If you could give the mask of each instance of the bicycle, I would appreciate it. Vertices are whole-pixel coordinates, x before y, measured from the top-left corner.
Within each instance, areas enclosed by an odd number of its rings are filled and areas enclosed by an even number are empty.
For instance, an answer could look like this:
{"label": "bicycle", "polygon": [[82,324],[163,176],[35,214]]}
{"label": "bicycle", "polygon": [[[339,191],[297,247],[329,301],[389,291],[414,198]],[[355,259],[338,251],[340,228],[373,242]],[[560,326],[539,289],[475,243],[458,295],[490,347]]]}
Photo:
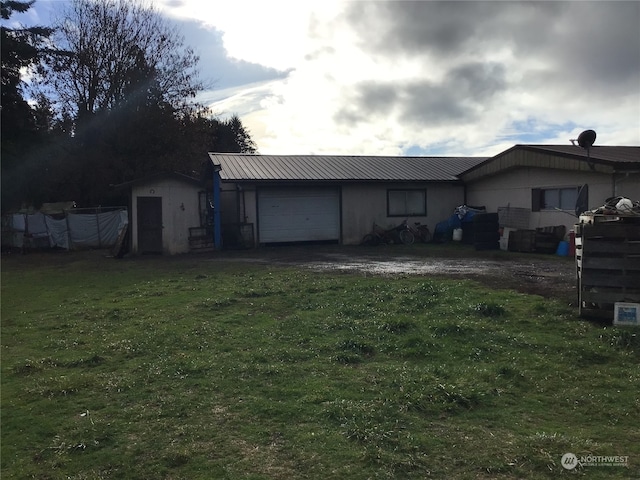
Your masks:
{"label": "bicycle", "polygon": [[415,242],[415,237],[410,228],[406,220],[399,225],[390,229],[385,229],[381,227],[374,222],[373,225],[372,231],[363,237],[361,244],[375,246],[381,244],[397,244],[401,243],[406,245],[410,245]]}
{"label": "bicycle", "polygon": [[429,243],[432,239],[432,235],[427,225],[423,225],[419,222],[415,222],[413,226],[407,225],[408,228],[416,239],[423,243]]}

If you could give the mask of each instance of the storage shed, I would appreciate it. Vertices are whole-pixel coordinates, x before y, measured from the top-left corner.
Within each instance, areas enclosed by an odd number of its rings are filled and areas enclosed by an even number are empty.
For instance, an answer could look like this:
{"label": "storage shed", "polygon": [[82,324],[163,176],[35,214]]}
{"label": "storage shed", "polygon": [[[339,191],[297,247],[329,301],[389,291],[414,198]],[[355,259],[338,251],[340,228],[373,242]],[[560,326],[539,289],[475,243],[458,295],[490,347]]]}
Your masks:
{"label": "storage shed", "polygon": [[199,179],[177,173],[157,175],[119,185],[130,189],[130,238],[131,252],[135,254],[168,254],[187,253],[197,247],[206,247],[213,248],[213,241],[206,189],[204,183]]}

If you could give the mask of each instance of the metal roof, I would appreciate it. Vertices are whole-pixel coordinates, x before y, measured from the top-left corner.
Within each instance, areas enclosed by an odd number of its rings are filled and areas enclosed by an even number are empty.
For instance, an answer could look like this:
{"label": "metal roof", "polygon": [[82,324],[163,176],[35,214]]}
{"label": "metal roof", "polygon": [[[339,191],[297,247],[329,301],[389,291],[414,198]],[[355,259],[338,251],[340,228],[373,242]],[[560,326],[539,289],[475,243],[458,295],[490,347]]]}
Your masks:
{"label": "metal roof", "polygon": [[611,164],[622,163],[640,163],[640,146],[603,146],[595,145],[591,147],[588,153],[585,149],[576,145],[517,145],[512,148],[520,148],[576,157],[580,157],[584,159],[589,155],[591,161],[598,161]]}
{"label": "metal roof", "polygon": [[[498,171],[519,166],[538,166],[542,168],[558,168],[557,164],[552,161],[553,158],[566,159],[574,162],[570,169],[581,169],[581,167],[599,165],[606,171],[628,171],[640,168],[640,146],[592,146],[588,152],[578,145],[516,145],[499,154],[471,167],[459,176],[465,181],[475,179],[494,174]],[[515,152],[527,152],[535,154],[524,157]],[[545,156],[548,162],[541,162],[539,155]]]}
{"label": "metal roof", "polygon": [[222,180],[239,182],[246,181],[360,181],[459,181],[458,174],[486,160],[488,157],[415,157],[379,156],[335,156],[313,155],[270,155],[209,153],[212,163],[221,167],[220,175]]}

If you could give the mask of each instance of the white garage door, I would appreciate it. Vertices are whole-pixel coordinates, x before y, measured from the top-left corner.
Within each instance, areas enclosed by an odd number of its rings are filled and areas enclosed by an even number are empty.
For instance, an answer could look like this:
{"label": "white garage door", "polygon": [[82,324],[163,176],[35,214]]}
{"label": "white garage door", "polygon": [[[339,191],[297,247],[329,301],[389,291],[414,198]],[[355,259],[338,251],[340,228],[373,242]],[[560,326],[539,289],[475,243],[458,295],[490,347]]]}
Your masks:
{"label": "white garage door", "polygon": [[292,189],[262,190],[258,191],[258,200],[259,242],[264,243],[311,241],[325,241],[340,240],[340,210],[339,189],[312,189],[304,188]]}

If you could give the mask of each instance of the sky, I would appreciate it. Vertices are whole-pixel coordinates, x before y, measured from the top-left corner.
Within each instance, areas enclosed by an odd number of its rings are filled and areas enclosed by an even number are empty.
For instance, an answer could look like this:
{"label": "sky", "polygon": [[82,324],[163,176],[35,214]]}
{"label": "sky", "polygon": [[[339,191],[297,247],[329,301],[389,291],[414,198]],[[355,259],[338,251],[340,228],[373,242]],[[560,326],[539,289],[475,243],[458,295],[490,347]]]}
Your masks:
{"label": "sky", "polygon": [[[186,43],[200,55],[200,75],[211,87],[198,96],[222,119],[237,114],[263,154],[492,156],[517,144],[568,144],[586,128],[597,131],[596,145],[640,145],[640,1],[494,2],[429,1],[245,0],[155,0],[154,5],[181,28]],[[49,15],[67,0],[38,0],[32,10],[19,18],[26,24],[49,24]]]}

